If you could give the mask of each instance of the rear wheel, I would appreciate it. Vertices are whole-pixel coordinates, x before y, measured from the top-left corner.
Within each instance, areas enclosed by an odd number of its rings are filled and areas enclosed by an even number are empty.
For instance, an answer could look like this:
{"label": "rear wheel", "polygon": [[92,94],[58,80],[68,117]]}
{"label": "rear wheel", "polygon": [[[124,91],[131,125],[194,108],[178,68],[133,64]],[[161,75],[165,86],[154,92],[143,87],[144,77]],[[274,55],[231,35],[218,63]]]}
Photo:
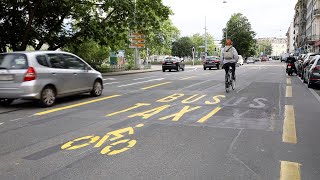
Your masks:
{"label": "rear wheel", "polygon": [[93,88],[90,94],[92,95],[90,96],[98,97],[96,96],[101,96],[103,88],[102,87],[102,83],[100,81],[96,80],[94,83]]}
{"label": "rear wheel", "polygon": [[4,106],[8,106],[15,100],[13,99],[0,99],[0,105]]}
{"label": "rear wheel", "polygon": [[40,105],[40,106],[45,107],[50,107],[54,105],[56,100],[56,92],[54,88],[50,86],[48,86],[44,88],[41,93],[41,97],[39,101]]}
{"label": "rear wheel", "polygon": [[205,66],[203,69],[206,70]]}

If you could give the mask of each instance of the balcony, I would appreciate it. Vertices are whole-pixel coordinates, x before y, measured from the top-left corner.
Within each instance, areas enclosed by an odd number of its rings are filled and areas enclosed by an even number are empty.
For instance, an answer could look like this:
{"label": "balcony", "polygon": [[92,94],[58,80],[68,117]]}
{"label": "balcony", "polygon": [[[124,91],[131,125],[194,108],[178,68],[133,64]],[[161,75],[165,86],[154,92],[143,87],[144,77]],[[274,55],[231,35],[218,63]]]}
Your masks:
{"label": "balcony", "polygon": [[315,9],[313,15],[316,16],[320,16],[320,9]]}
{"label": "balcony", "polygon": [[313,45],[315,42],[320,40],[320,35],[313,35],[311,36],[307,36],[307,40],[308,44]]}

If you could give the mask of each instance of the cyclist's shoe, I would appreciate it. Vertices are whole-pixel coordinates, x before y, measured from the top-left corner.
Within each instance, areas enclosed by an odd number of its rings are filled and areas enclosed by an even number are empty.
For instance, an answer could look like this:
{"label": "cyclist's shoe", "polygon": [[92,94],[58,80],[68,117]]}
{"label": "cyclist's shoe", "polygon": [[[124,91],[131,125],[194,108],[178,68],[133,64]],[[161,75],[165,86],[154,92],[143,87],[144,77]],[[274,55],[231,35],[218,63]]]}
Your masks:
{"label": "cyclist's shoe", "polygon": [[233,78],[234,82],[236,79],[235,75]]}

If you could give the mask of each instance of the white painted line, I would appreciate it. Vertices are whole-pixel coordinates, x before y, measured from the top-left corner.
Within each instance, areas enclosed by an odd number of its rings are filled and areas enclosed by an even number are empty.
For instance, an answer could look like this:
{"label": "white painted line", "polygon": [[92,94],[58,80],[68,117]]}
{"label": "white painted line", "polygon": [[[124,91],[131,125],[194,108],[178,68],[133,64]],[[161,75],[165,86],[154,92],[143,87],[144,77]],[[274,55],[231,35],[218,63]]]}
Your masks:
{"label": "white painted line", "polygon": [[18,121],[24,118],[18,118],[16,119],[10,120],[11,122]]}
{"label": "white painted line", "polygon": [[134,83],[123,85],[117,86],[120,87],[125,87],[134,85],[139,84],[150,82],[155,81],[159,81],[164,79],[166,78],[160,78],[158,79],[153,79],[145,81],[141,81],[141,82]]}
{"label": "white painted line", "polygon": [[158,76],[151,76],[150,77],[146,77],[134,79],[133,80],[137,81],[135,80],[140,80],[152,78],[156,77]]}
{"label": "white painted line", "polygon": [[109,83],[104,83],[103,85],[118,84],[120,82],[111,82]]}
{"label": "white painted line", "polygon": [[1,122],[0,125],[4,124],[4,122]]}
{"label": "white painted line", "polygon": [[110,80],[117,80],[114,78],[107,78],[102,80],[105,80],[103,81]]}

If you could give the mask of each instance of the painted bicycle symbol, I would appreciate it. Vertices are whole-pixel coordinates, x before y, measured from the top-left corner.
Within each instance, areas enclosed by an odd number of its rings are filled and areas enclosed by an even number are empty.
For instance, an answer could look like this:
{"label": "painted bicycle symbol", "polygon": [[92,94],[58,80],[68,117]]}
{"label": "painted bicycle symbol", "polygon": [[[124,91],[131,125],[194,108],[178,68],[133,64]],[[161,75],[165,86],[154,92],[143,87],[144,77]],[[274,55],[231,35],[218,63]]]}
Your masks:
{"label": "painted bicycle symbol", "polygon": [[[104,155],[106,155],[105,154],[110,156],[122,153],[130,149],[136,145],[137,141],[133,139],[123,139],[124,137],[129,136],[134,134],[134,128],[139,128],[144,126],[144,124],[139,124],[133,127],[128,127],[109,132],[105,134],[102,138],[99,136],[91,135],[78,138],[70,141],[66,143],[61,146],[61,149],[66,150],[74,150],[79,149],[95,144],[93,147],[95,148],[99,148],[107,141],[111,142],[112,143],[108,145],[103,148],[100,153]],[[118,149],[115,147],[119,145],[123,145],[122,146],[123,148]],[[123,147],[125,144],[127,146]],[[85,141],[85,143],[81,142]]]}

